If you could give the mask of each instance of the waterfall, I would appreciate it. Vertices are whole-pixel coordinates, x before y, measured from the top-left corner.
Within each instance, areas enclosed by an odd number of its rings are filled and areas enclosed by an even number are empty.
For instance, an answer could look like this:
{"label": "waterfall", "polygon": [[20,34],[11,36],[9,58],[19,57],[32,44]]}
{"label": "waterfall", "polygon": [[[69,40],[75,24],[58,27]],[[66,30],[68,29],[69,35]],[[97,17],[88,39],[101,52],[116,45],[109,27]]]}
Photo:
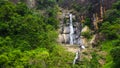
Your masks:
{"label": "waterfall", "polygon": [[73,35],[74,33],[72,21],[72,14],[68,15],[70,16],[70,44],[73,45]]}

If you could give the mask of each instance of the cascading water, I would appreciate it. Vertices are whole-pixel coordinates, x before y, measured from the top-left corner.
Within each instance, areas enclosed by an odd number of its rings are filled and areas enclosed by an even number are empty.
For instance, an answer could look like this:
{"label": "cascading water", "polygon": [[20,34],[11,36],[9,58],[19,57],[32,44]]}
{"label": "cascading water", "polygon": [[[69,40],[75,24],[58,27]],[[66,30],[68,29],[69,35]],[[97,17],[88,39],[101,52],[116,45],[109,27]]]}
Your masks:
{"label": "cascading water", "polygon": [[79,48],[77,52],[76,51],[76,55],[73,61],[73,67],[77,62],[81,61],[81,56],[80,58],[81,50],[84,49],[85,49],[85,47],[83,43],[81,38],[80,37],[81,34],[80,34],[82,26],[82,24],[81,26],[79,22],[74,22],[74,28],[73,25],[73,19],[76,20],[75,17],[76,16],[68,13],[67,13],[62,16],[64,16],[63,23],[60,24],[62,25],[61,28],[63,30],[60,30],[60,36],[59,34],[60,42],[63,43],[73,45],[74,44],[79,46]]}
{"label": "cascading water", "polygon": [[79,49],[76,53],[76,55],[73,61],[73,66],[78,60],[79,62],[80,56],[80,52],[79,54],[80,50]]}
{"label": "cascading water", "polygon": [[70,16],[70,45],[73,45],[73,35],[74,33],[72,21],[72,14],[68,15]]}

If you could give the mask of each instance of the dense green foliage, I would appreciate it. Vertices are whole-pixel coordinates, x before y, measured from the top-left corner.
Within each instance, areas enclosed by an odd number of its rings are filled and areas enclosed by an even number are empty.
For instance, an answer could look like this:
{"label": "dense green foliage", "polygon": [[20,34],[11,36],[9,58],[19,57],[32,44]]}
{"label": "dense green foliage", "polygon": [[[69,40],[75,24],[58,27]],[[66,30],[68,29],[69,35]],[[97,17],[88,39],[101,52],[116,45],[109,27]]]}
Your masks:
{"label": "dense green foliage", "polygon": [[[56,41],[57,34],[56,29],[57,29],[58,21],[56,17],[57,13],[57,12],[56,8],[54,8],[48,9],[48,13],[47,11],[45,15],[39,13],[42,11],[37,12],[37,11],[30,10],[26,5],[20,2],[18,4],[14,4],[8,1],[0,0],[0,68],[49,68],[55,68],[59,67],[63,68],[65,67],[70,68],[68,67],[72,66],[67,63],[72,62],[73,59],[70,58],[73,56],[72,54],[67,52],[61,47],[57,45],[55,41]],[[42,0],[44,1],[46,0]]]}
{"label": "dense green foliage", "polygon": [[114,64],[114,68],[119,68],[120,62],[120,57],[119,59],[120,55],[120,46],[118,47],[116,47],[111,50],[111,55],[113,59]]}
{"label": "dense green foliage", "polygon": [[37,0],[39,10],[40,9],[44,9],[52,7],[54,7],[55,3],[56,5],[56,0]]}
{"label": "dense green foliage", "polygon": [[[49,41],[51,42],[55,40],[54,37],[51,37],[50,34],[52,33],[56,33],[52,31],[54,31],[54,27],[53,27],[49,24],[46,22],[44,22],[44,20],[45,18],[40,15],[36,15],[31,12],[25,5],[20,3],[16,6],[11,3],[7,2],[5,2],[1,7],[0,11],[2,14],[0,15],[1,21],[0,35],[3,37],[3,35],[5,39],[8,35],[11,40],[17,43],[18,42],[20,42],[20,40],[25,42],[29,46],[28,49],[33,49],[37,47],[38,45],[41,46],[42,44],[49,45],[49,43],[44,43]],[[12,45],[15,49],[16,48],[20,46],[15,46],[16,44],[15,43]],[[43,36],[45,35],[46,37]],[[51,38],[49,38],[50,36]],[[19,9],[20,8],[22,9]],[[24,8],[26,9],[23,9]],[[6,11],[7,10],[9,11]]]}
{"label": "dense green foliage", "polygon": [[120,55],[119,53],[120,51],[120,1],[117,1],[114,5],[113,3],[113,8],[107,11],[106,12],[106,13],[104,17],[104,21],[101,26],[100,28],[100,32],[104,34],[104,36],[106,39],[107,40],[103,42],[102,45],[103,50],[107,51],[109,54],[109,56],[108,54],[106,58],[108,61],[104,68],[106,68],[110,67],[111,68],[111,67],[115,68],[119,68],[120,58],[119,59]]}
{"label": "dense green foliage", "polygon": [[84,23],[83,24],[88,26],[89,28],[92,27],[90,22],[91,22],[90,18],[86,18]]}

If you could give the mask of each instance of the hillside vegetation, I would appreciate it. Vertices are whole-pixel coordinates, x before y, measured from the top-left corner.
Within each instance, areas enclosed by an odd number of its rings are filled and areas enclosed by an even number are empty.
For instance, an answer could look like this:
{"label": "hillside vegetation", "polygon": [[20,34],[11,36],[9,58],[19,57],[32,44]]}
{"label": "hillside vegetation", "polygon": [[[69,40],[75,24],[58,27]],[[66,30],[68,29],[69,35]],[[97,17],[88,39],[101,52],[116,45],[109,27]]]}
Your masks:
{"label": "hillside vegetation", "polygon": [[[84,59],[79,63],[78,63],[73,67],[72,63],[74,58],[74,54],[65,50],[66,49],[61,46],[56,42],[58,35],[59,22],[60,22],[58,18],[58,13],[60,13],[60,8],[67,8],[72,9],[78,13],[81,12],[86,15],[89,14],[89,10],[92,11],[92,6],[91,8],[92,3],[85,5],[89,5],[87,7],[83,7],[84,5],[83,6],[76,2],[75,3],[74,1],[72,5],[68,3],[68,1],[69,0],[37,0],[37,4],[35,9],[28,8],[24,2],[24,0],[19,0],[22,1],[15,4],[14,3],[9,1],[10,0],[0,0],[0,68],[119,68],[120,62],[120,1],[117,1],[117,2],[113,4],[112,8],[106,11],[104,15],[104,17],[102,23],[99,23],[99,29],[96,31],[92,30],[96,33],[101,33],[105,39],[99,40],[99,42],[91,52],[92,59],[88,60],[89,59]],[[94,29],[91,22],[90,13],[90,16],[86,16],[83,26],[87,26]],[[91,39],[91,32],[86,32],[82,34],[88,39]],[[97,54],[97,48],[99,51],[103,51],[107,53],[107,55],[103,56]],[[99,61],[97,60],[102,59],[100,58],[104,59],[105,63],[104,65],[100,65]],[[72,3],[73,2],[71,0],[69,2]],[[79,16],[81,14],[81,13],[77,15]],[[67,2],[67,6],[65,6]],[[87,56],[87,53],[83,53],[86,54]]]}
{"label": "hillside vegetation", "polygon": [[49,68],[66,67],[68,68],[72,65],[68,64],[68,63],[72,61],[72,58],[73,54],[67,52],[61,47],[56,43],[57,33],[56,31],[58,27],[57,26],[59,21],[56,19],[57,11],[55,5],[52,6],[52,8],[46,8],[46,11],[44,16],[40,11],[32,10],[30,10],[25,4],[20,2],[16,4],[12,4],[14,3],[8,1],[0,0],[0,68]]}
{"label": "hillside vegetation", "polygon": [[120,62],[120,57],[119,59],[120,55],[120,1],[117,1],[117,2],[113,4],[112,8],[106,11],[104,18],[104,20],[100,27],[100,30],[99,31],[104,34],[105,40],[106,41],[101,41],[102,43],[101,44],[102,50],[104,50],[108,52],[108,56],[106,58],[107,63],[104,68],[119,68]]}

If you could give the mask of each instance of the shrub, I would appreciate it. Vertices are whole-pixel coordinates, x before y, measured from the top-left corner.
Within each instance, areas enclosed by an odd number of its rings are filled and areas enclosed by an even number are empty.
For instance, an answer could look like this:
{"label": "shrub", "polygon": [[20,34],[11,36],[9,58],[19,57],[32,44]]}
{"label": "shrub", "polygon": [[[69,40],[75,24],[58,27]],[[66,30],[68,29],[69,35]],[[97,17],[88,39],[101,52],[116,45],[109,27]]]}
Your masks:
{"label": "shrub", "polygon": [[81,35],[88,39],[92,38],[91,37],[91,35],[90,31],[85,31],[87,32],[82,32]]}
{"label": "shrub", "polygon": [[115,9],[110,9],[112,10],[107,10],[104,17],[104,20],[111,22],[115,21],[116,19],[120,17],[120,12],[119,11]]}

